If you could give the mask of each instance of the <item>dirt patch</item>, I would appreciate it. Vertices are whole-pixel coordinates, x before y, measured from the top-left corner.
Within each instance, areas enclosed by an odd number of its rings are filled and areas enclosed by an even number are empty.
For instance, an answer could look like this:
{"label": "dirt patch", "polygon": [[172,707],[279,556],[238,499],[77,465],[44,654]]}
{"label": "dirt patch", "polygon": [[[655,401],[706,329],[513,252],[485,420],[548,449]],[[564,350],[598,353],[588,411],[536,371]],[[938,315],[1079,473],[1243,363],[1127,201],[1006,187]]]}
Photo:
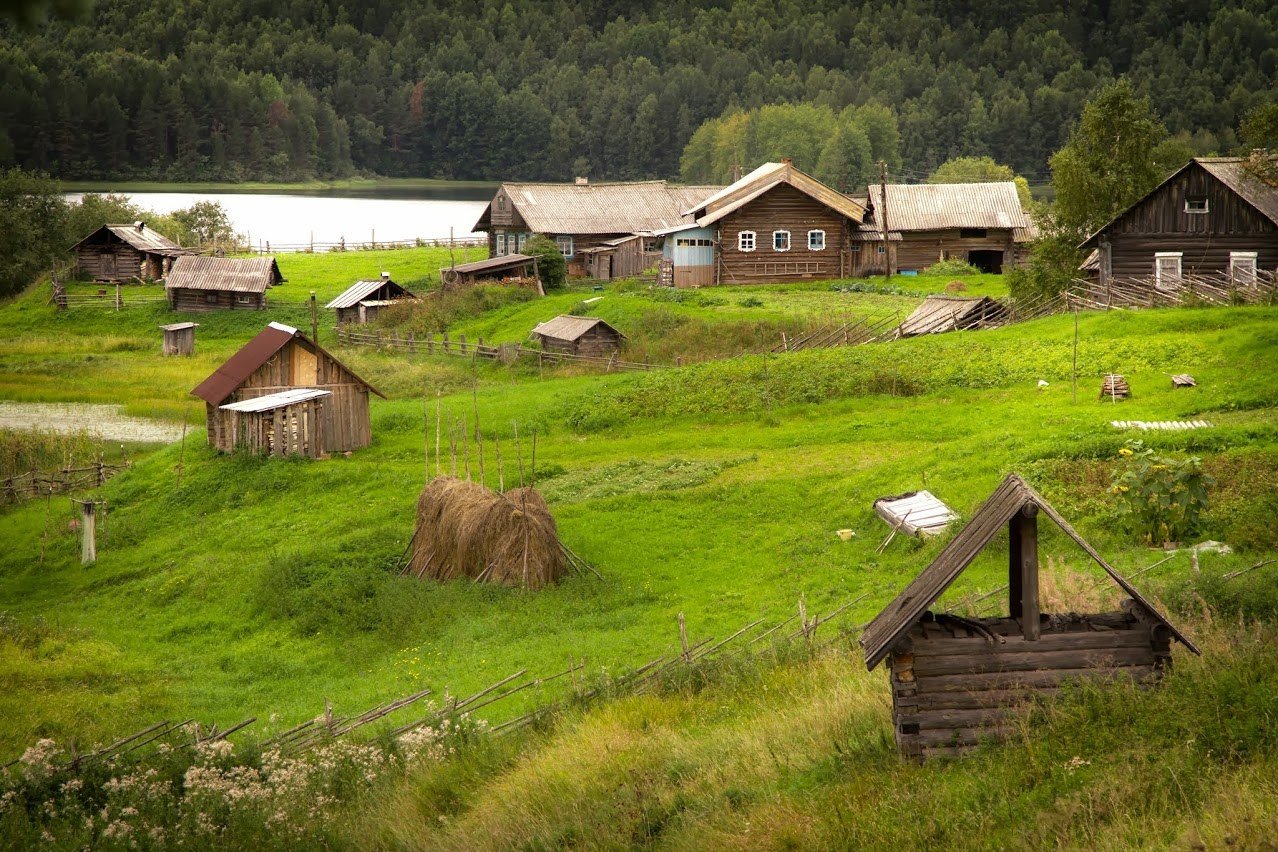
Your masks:
{"label": "dirt patch", "polygon": [[28,403],[0,401],[0,428],[21,429],[41,429],[67,433],[86,431],[104,440],[149,443],[167,443],[179,440],[182,427],[161,421],[121,415],[119,405],[76,403]]}

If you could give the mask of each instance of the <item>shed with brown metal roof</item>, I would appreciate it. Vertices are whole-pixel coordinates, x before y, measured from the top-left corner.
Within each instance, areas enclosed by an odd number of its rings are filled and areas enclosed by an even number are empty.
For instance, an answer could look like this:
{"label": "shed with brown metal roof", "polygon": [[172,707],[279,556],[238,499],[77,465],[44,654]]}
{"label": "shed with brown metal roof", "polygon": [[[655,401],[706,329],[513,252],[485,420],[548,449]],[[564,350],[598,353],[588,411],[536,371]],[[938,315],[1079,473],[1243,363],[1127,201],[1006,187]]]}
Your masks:
{"label": "shed with brown metal roof", "polygon": [[[929,565],[867,625],[860,639],[868,670],[887,660],[890,670],[895,738],[902,755],[915,758],[956,754],[986,739],[997,739],[1009,732],[1018,706],[1036,697],[1053,695],[1064,682],[1085,678],[1128,679],[1141,683],[1155,683],[1171,664],[1170,642],[1174,639],[1196,654],[1198,648],[1087,543],[1053,507],[1020,477],[1011,473]],[[1118,610],[1093,614],[1050,614],[1040,611],[1038,515],[1047,516],[1129,596]],[[1008,614],[1000,617],[977,617],[930,611],[939,598],[1006,527],[1008,534]]]}
{"label": "shed with brown metal roof", "polygon": [[625,338],[623,334],[601,318],[562,315],[538,325],[531,331],[531,336],[539,342],[544,351],[596,357],[606,357],[618,351]]}
{"label": "shed with brown metal roof", "polygon": [[266,290],[285,281],[274,257],[234,258],[194,256],[183,256],[175,261],[165,281],[166,296],[172,309],[182,311],[208,311],[224,309],[264,309],[267,305]]}
{"label": "shed with brown metal roof", "polygon": [[191,252],[163,235],[148,227],[144,221],[140,221],[130,224],[105,224],[72,246],[80,273],[94,280],[120,282],[135,280],[159,280],[164,278],[175,259]]}
{"label": "shed with brown metal roof", "polygon": [[[310,455],[354,450],[367,445],[371,439],[369,393],[385,396],[296,328],[272,322],[191,392],[205,402],[208,443],[225,453],[243,449],[279,455],[291,447]],[[245,419],[243,410],[226,407],[243,401],[300,389],[326,392],[289,398],[288,405],[305,405],[289,412],[282,406],[263,409],[272,418],[270,422],[258,422],[264,411],[249,412],[258,417]],[[301,429],[306,433],[300,439],[296,430]]]}

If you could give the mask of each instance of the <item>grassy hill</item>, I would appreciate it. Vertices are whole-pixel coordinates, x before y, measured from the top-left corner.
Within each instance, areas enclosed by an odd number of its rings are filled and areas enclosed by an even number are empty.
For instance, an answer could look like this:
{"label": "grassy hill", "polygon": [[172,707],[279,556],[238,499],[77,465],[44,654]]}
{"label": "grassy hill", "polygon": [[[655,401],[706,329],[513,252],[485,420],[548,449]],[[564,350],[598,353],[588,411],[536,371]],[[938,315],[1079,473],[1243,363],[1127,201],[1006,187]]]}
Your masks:
{"label": "grassy hill", "polygon": [[[571,716],[552,732],[505,740],[382,790],[378,807],[349,816],[385,845],[557,846],[598,844],[877,845],[876,837],[975,846],[985,830],[995,845],[1127,845],[1156,823],[1155,847],[1217,825],[1193,823],[1224,795],[1196,776],[1183,795],[1141,804],[1165,772],[1126,779],[1122,755],[1175,752],[1169,767],[1259,792],[1276,758],[1272,736],[1231,717],[1209,746],[1177,746],[1190,720],[1211,718],[1214,688],[1256,670],[1249,694],[1275,695],[1273,668],[1256,669],[1269,629],[1213,626],[1202,612],[1273,618],[1272,568],[1223,582],[1220,577],[1278,554],[1278,399],[1268,374],[1278,349],[1278,308],[1189,309],[1080,315],[1077,400],[1070,385],[1075,318],[1060,316],[999,329],[816,352],[743,357],[639,375],[538,375],[523,368],[348,350],[340,354],[392,396],[373,403],[373,445],[345,459],[272,461],[217,456],[206,447],[187,391],[276,312],[202,317],[195,359],[160,359],[154,325],[174,315],[158,308],[55,314],[37,290],[0,309],[0,398],[122,402],[130,412],[193,420],[187,444],[151,451],[100,491],[110,507],[94,567],[81,568],[67,499],[30,503],[0,512],[0,757],[6,761],[40,736],[100,742],[151,719],[192,717],[225,725],[256,714],[261,737],[314,716],[328,699],[341,711],[360,709],[426,687],[463,695],[522,668],[549,675],[577,660],[614,673],[670,651],[681,612],[694,639],[724,635],[753,619],[790,616],[801,594],[813,613],[865,596],[839,623],[849,629],[875,615],[941,546],[899,539],[878,554],[886,529],[870,509],[874,498],[926,486],[966,517],[1009,470],[1023,473],[1124,573],[1160,560],[1123,529],[1106,489],[1127,434],[1108,426],[1111,419],[1208,418],[1213,429],[1139,435],[1158,450],[1199,455],[1216,480],[1200,537],[1229,541],[1236,553],[1203,555],[1196,575],[1185,553],[1139,582],[1215,641],[1203,663],[1186,660],[1187,681],[1155,697],[1090,693],[1046,720],[1047,731],[932,775],[894,762],[881,671],[867,677],[844,641],[833,651],[725,677],[704,690],[670,690]],[[396,577],[424,479],[437,398],[445,422],[478,412],[485,434],[503,442],[505,483],[517,481],[513,422],[519,423],[526,465],[535,429],[538,477],[568,545],[600,570],[534,595],[458,582],[441,585]],[[879,310],[876,300],[910,298],[837,292],[826,285],[705,292],[722,304],[665,303],[610,287],[599,306],[624,324],[653,309],[731,325],[740,315]],[[329,298],[362,273],[287,259],[278,315],[292,322],[307,289]],[[456,326],[497,340],[584,295],[570,292]],[[1040,548],[1056,589],[1088,588],[1096,575],[1064,537],[1047,532]],[[1007,568],[992,556],[978,561],[948,594],[951,601],[996,588]],[[483,713],[495,723],[563,693],[548,684]],[[1101,375],[1113,369],[1129,377],[1135,398],[1116,405],[1096,399]],[[361,259],[407,280],[438,257],[396,255]],[[1068,801],[1078,824],[1042,820],[1056,796]],[[1173,391],[1167,373],[1192,372],[1200,387]],[[1072,748],[1096,766],[1067,773]],[[1183,719],[1168,721],[1176,702],[1197,702]],[[497,485],[493,455],[486,456],[486,483]],[[1116,748],[1135,718],[1139,735]],[[945,804],[967,817],[946,822]],[[1084,777],[1106,792],[1090,798]]]}

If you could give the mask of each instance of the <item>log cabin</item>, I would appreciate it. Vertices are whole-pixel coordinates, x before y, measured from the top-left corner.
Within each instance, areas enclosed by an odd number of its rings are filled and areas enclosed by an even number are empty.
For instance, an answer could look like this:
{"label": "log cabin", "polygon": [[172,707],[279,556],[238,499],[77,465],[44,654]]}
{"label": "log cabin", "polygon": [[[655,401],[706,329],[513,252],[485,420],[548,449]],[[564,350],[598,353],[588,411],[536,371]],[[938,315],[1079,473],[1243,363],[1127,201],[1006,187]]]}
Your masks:
{"label": "log cabin", "polygon": [[79,272],[94,281],[121,282],[133,280],[160,280],[164,278],[177,258],[190,253],[165,236],[147,227],[145,222],[140,221],[130,224],[105,224],[72,247]]}
{"label": "log cabin", "polygon": [[374,319],[381,310],[401,300],[416,300],[417,296],[392,280],[388,272],[382,272],[379,279],[358,280],[324,307],[336,311],[337,323],[364,324]]}
{"label": "log cabin", "polygon": [[[543,183],[503,183],[472,230],[488,233],[489,256],[495,257],[522,253],[528,238],[539,233],[555,241],[566,258],[569,276],[583,276],[589,273],[584,250],[602,247],[612,241],[638,234],[646,235],[689,221],[684,211],[722,187],[673,185],[661,180],[617,183],[592,183],[585,177],[571,184]],[[654,265],[661,258],[654,256],[647,265]]]}
{"label": "log cabin", "polygon": [[[386,397],[296,328],[272,322],[191,392],[205,402],[208,444],[223,452],[248,451],[278,456],[296,453],[317,457],[332,452],[348,452],[368,445],[371,440],[369,393]],[[316,391],[320,393],[295,393],[299,391]]]}
{"label": "log cabin", "polygon": [[[957,755],[984,741],[1000,739],[1014,729],[1015,717],[1028,702],[1052,697],[1064,683],[1086,679],[1125,679],[1142,684],[1155,684],[1171,664],[1170,642],[1175,639],[1196,655],[1199,649],[1088,544],[1052,506],[1020,477],[1012,473],[1002,483],[924,571],[871,621],[860,638],[868,671],[886,661],[892,690],[893,728],[900,755],[912,759]],[[1048,517],[1094,561],[1128,596],[1117,611],[1088,614],[1042,612],[1039,592],[1038,517]],[[938,599],[1004,528],[1008,531],[1008,614],[987,618],[932,611]]]}
{"label": "log cabin", "polygon": [[852,272],[852,248],[866,211],[864,205],[824,184],[794,166],[789,160],[764,164],[721,191],[702,199],[686,211],[694,221],[666,229],[667,240],[676,240],[672,253],[676,284],[732,284],[844,277]]}
{"label": "log cabin", "polygon": [[619,331],[602,319],[591,317],[561,316],[537,325],[530,335],[540,343],[544,351],[592,357],[607,357],[617,352],[625,338]]}
{"label": "log cabin", "polygon": [[261,310],[267,307],[266,290],[285,281],[273,257],[251,258],[234,258],[186,256],[177,259],[165,280],[165,292],[172,310],[197,312],[240,309]]}
{"label": "log cabin", "polygon": [[[1085,240],[1079,248],[1092,253],[1082,267],[1103,290],[1111,281],[1150,280],[1156,289],[1176,290],[1182,276],[1209,275],[1223,278],[1234,287],[1254,284],[1258,273],[1278,271],[1278,187],[1265,180],[1255,170],[1247,157],[1200,157],[1192,160]],[[1269,159],[1278,169],[1278,157]]]}

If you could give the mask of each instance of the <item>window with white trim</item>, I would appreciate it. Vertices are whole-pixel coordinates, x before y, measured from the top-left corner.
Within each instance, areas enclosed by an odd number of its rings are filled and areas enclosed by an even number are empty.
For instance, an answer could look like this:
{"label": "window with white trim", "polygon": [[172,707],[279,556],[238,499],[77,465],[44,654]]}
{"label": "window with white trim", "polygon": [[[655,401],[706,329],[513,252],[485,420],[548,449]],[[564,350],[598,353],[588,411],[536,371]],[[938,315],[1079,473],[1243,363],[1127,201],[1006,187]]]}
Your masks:
{"label": "window with white trim", "polygon": [[1230,281],[1235,286],[1254,286],[1257,281],[1257,252],[1230,251]]}
{"label": "window with white trim", "polygon": [[775,251],[782,252],[789,251],[791,247],[791,233],[787,230],[775,230],[772,235],[773,241],[773,247]]}
{"label": "window with white trim", "polygon": [[235,297],[238,304],[251,304],[253,300],[251,296],[246,294],[239,294]]}
{"label": "window with white trim", "polygon": [[529,233],[518,233],[517,235],[513,235],[514,243],[514,253],[522,253],[522,252],[529,237]]}
{"label": "window with white trim", "polygon": [[1182,252],[1156,252],[1155,257],[1155,287],[1159,289],[1173,289],[1179,283],[1182,273]]}
{"label": "window with white trim", "polygon": [[751,252],[755,250],[756,246],[756,232],[752,231],[741,231],[738,235],[738,247],[741,252]]}
{"label": "window with white trim", "polygon": [[556,244],[565,258],[570,258],[574,256],[574,238],[570,235],[560,235],[555,237]]}
{"label": "window with white trim", "polygon": [[1204,214],[1209,212],[1209,204],[1206,196],[1186,196],[1184,209],[1186,213],[1195,214]]}
{"label": "window with white trim", "polygon": [[503,256],[508,253],[507,246],[507,234],[503,231],[498,231],[495,236],[495,256]]}
{"label": "window with white trim", "polygon": [[826,243],[826,235],[824,230],[810,230],[807,235],[808,241],[808,249],[812,251],[820,251],[825,249]]}

